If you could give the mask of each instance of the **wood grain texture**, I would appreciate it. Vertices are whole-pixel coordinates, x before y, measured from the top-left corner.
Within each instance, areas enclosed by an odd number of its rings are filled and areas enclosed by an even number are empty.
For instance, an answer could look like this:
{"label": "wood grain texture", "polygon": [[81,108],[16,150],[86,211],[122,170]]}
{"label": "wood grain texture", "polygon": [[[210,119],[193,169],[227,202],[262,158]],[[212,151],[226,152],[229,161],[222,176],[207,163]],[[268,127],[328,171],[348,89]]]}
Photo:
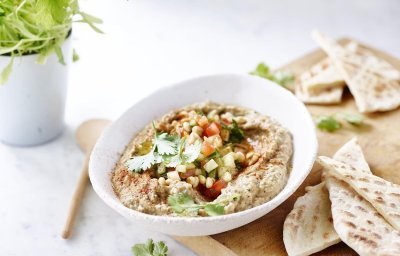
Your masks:
{"label": "wood grain texture", "polygon": [[[319,155],[331,156],[346,142],[354,137],[358,138],[373,173],[395,183],[400,184],[400,108],[393,111],[366,115],[365,126],[358,128],[347,126],[334,133],[329,133],[318,131],[319,149]],[[282,237],[283,223],[287,214],[290,212],[297,197],[304,194],[306,186],[318,184],[320,180],[320,166],[314,166],[312,172],[302,185],[290,198],[277,208],[265,216],[249,224],[234,230],[211,236],[239,255],[286,255]],[[322,106],[308,106],[310,113],[314,116],[323,114],[328,115],[336,113],[358,113],[352,96],[347,90],[344,95],[344,100],[340,105]],[[306,70],[326,56],[320,49],[308,54],[281,68],[298,74]],[[358,255],[343,243],[340,243],[314,255]],[[363,45],[395,66],[400,70],[400,60],[370,47]],[[339,43],[346,44],[350,39],[341,39]]]}

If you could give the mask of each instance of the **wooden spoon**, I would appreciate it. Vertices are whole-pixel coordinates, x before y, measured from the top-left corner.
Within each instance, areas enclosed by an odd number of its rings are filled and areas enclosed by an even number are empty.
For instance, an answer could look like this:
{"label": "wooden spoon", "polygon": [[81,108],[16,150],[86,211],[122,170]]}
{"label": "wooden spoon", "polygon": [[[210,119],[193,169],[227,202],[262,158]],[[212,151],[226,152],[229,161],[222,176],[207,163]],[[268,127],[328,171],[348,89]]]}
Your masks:
{"label": "wooden spoon", "polygon": [[[76,132],[76,138],[80,147],[86,154],[85,161],[69,208],[68,217],[63,230],[62,235],[63,239],[68,239],[71,235],[74,222],[87,184],[89,180],[88,173],[88,163],[92,149],[105,127],[111,123],[111,121],[103,119],[92,119],[86,121],[79,126]],[[204,255],[218,255],[235,256],[236,254],[222,244],[215,240],[209,236],[197,237],[184,237],[174,236],[173,238],[186,246],[192,250],[197,254],[201,256]]]}
{"label": "wooden spoon", "polygon": [[81,202],[84,194],[85,189],[89,180],[88,173],[88,164],[91,151],[101,133],[106,126],[110,124],[110,120],[100,119],[92,119],[84,122],[79,126],[76,132],[76,138],[78,143],[80,147],[86,154],[84,163],[74,194],[71,201],[67,219],[64,228],[62,232],[62,237],[67,240],[70,237],[75,219]]}

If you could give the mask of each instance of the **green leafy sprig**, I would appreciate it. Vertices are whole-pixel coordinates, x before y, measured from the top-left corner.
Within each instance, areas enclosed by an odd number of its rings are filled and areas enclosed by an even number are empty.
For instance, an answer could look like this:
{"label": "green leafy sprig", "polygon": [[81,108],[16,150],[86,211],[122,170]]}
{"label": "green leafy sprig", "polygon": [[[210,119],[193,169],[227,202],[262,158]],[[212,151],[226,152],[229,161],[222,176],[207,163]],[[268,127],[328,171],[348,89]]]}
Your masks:
{"label": "green leafy sprig", "polygon": [[272,72],[269,66],[264,64],[265,63],[262,63],[258,64],[255,70],[249,73],[252,75],[254,75],[262,77],[275,82],[280,85],[284,87],[288,87],[294,80],[294,76],[292,73],[284,71],[280,71]]}
{"label": "green leafy sprig", "polygon": [[128,168],[128,170],[140,173],[145,170],[150,168],[153,164],[165,163],[167,167],[175,167],[180,164],[190,163],[195,161],[200,154],[201,144],[198,140],[193,144],[187,144],[185,138],[181,138],[177,135],[171,135],[167,133],[163,133],[159,134],[156,130],[155,135],[153,139],[153,145],[149,153],[145,155],[139,156],[135,156],[128,160],[125,164]]}
{"label": "green leafy sprig", "polygon": [[354,126],[360,126],[363,124],[364,118],[363,116],[358,114],[338,113],[339,114],[329,115],[331,116],[326,115],[322,115],[317,117],[315,121],[316,121],[316,126],[321,130],[329,132],[334,132],[339,129],[342,128],[343,124],[342,125],[342,120]]}
{"label": "green leafy sprig", "polygon": [[204,208],[205,213],[210,216],[217,216],[225,214],[224,208],[223,204],[229,201],[238,199],[240,195],[235,195],[231,197],[220,200],[218,203],[211,203],[213,202],[202,204],[196,204],[192,198],[186,193],[177,193],[179,194],[169,195],[168,198],[168,203],[176,214],[186,216],[197,216],[199,210]]}
{"label": "green leafy sprig", "polygon": [[87,24],[100,34],[102,31],[95,25],[103,22],[100,19],[83,12],[79,8],[78,0],[0,0],[0,55],[11,55],[11,60],[7,66],[3,68],[0,78],[0,84],[5,83],[12,71],[13,58],[20,55],[38,53],[37,63],[44,64],[48,56],[54,52],[57,56],[60,63],[65,64],[64,56],[62,52],[61,47],[71,30],[73,22],[82,22]]}
{"label": "green leafy sprig", "polygon": [[138,244],[134,245],[131,249],[133,255],[136,256],[167,256],[168,251],[168,247],[166,246],[165,242],[161,241],[154,243],[152,239],[148,239],[148,241],[144,244]]}

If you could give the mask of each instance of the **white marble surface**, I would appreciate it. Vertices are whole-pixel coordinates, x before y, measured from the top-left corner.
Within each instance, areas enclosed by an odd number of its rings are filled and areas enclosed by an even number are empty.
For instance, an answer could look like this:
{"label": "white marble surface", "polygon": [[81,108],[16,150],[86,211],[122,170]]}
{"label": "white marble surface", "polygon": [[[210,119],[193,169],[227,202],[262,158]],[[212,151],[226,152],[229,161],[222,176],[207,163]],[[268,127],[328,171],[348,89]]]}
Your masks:
{"label": "white marble surface", "polygon": [[82,5],[86,11],[102,17],[105,23],[102,27],[106,34],[98,35],[81,26],[75,26],[73,38],[75,47],[80,54],[81,60],[72,66],[66,117],[67,128],[61,137],[46,145],[29,148],[18,148],[0,144],[0,255],[130,255],[130,246],[151,237],[157,240],[165,240],[168,244],[172,255],[192,255],[189,251],[164,235],[143,230],[136,230],[134,226],[103,204],[89,186],[88,188],[72,239],[67,241],[59,238],[72,192],[80,170],[83,156],[74,140],[74,129],[85,119],[95,117],[115,118],[134,102],[165,84],[204,74],[226,72],[247,73],[260,61],[264,61],[276,68],[316,47],[308,35],[311,30],[317,28],[333,36],[351,36],[400,57],[400,2],[395,0],[322,1],[314,0],[303,1],[221,0],[186,1],[180,0],[138,0],[83,0]]}

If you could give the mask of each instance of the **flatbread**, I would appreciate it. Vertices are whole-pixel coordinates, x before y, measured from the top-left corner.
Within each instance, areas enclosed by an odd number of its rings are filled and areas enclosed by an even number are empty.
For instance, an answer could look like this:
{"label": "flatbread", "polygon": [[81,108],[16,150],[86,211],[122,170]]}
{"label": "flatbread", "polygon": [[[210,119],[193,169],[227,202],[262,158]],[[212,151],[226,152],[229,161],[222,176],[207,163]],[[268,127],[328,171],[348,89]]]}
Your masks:
{"label": "flatbread", "polygon": [[328,88],[323,91],[318,92],[313,94],[305,90],[301,85],[297,84],[295,87],[295,93],[297,97],[298,98],[305,103],[312,104],[336,104],[341,102],[343,92],[343,88],[341,87],[336,87]]}
{"label": "flatbread", "polygon": [[[313,254],[341,241],[333,227],[330,201],[329,196],[325,187],[325,181],[318,185],[306,188],[306,194],[298,198],[293,209],[286,218],[284,225],[283,236],[284,243],[289,256],[296,255],[296,256]],[[337,151],[334,157],[336,160],[344,162],[361,169],[370,171],[361,149],[355,138],[347,143]]]}
{"label": "flatbread", "polygon": [[329,58],[325,58],[313,66],[307,71],[300,75],[299,79],[301,83],[305,90],[311,93],[317,93],[323,91],[328,88],[339,87],[345,87],[345,82],[343,78],[332,62]]}
{"label": "flatbread", "polygon": [[284,223],[283,238],[286,249],[289,256],[305,256],[322,250],[341,241],[333,228],[329,197],[328,193],[324,182],[315,186],[306,188],[307,193],[297,199],[293,209],[286,218]]}
{"label": "flatbread", "polygon": [[366,200],[370,202],[379,213],[396,229],[400,232],[400,185],[392,183],[372,174],[360,171],[351,166],[327,157],[319,157],[319,161],[325,168],[329,170],[329,174],[339,179],[344,181],[348,184],[359,194]]}
{"label": "flatbread", "polygon": [[[329,175],[324,168],[326,184],[329,191],[329,196],[331,203],[331,208],[334,227],[341,240],[352,248],[361,255],[400,255],[400,233],[393,228],[375,209],[371,204],[356,193],[348,184]],[[343,163],[347,163],[357,170],[362,173],[371,173],[370,169],[365,159],[360,146],[356,139],[352,139],[336,152],[334,159]]]}
{"label": "flatbread", "polygon": [[396,70],[392,65],[384,60],[379,58],[369,51],[360,48],[357,44],[353,42],[355,51],[345,48],[334,41],[318,32],[313,32],[313,38],[327,54],[337,69],[343,77],[346,83],[355,99],[359,112],[367,112],[386,111],[394,109],[400,106],[400,71]]}
{"label": "flatbread", "polygon": [[344,80],[333,64],[328,57],[313,66],[307,71],[300,75],[295,87],[295,93],[297,97],[301,100],[306,103],[317,104],[331,104],[338,103],[341,101],[343,90],[345,84]]}

